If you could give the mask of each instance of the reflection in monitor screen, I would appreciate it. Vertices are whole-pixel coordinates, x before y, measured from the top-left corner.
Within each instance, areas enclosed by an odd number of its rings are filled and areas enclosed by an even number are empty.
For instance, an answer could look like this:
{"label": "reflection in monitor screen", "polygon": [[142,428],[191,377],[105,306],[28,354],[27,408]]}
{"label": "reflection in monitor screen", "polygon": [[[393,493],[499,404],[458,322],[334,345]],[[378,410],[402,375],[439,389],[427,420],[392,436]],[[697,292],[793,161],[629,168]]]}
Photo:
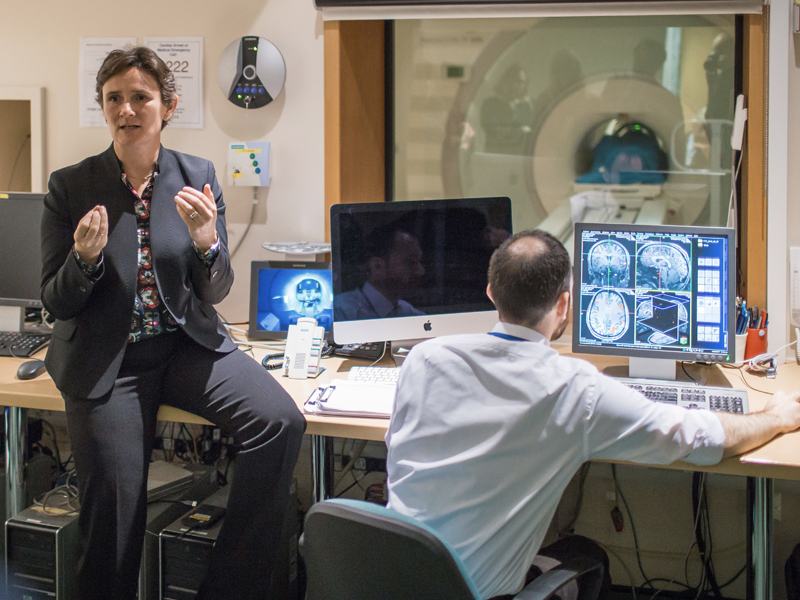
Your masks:
{"label": "reflection in monitor screen", "polygon": [[492,253],[511,233],[510,201],[506,198],[483,198],[334,205],[331,212],[334,303],[334,338],[337,343],[360,343],[374,341],[416,339],[461,332],[486,331],[496,322],[496,310],[486,294],[488,264]]}
{"label": "reflection in monitor screen", "polygon": [[627,356],[632,359],[649,358],[711,362],[729,362],[733,360],[733,270],[735,259],[732,229],[701,227],[593,224],[580,223],[575,228],[575,264],[573,336],[573,351]]}

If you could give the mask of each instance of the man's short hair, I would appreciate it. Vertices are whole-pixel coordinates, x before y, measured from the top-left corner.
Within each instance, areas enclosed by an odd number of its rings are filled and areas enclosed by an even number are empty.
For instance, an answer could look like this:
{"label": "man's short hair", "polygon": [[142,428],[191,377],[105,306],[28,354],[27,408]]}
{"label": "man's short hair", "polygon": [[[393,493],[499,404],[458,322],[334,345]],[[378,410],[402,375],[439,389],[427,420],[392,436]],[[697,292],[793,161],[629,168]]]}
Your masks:
{"label": "man's short hair", "polygon": [[[561,242],[549,233],[541,230],[531,230],[517,233],[504,242],[493,254],[490,261],[488,276],[494,302],[504,320],[531,327],[537,325],[556,304],[561,295],[570,290],[572,266],[569,256]],[[533,238],[540,242],[541,249],[533,252],[516,252],[511,249],[517,241],[524,238]]]}

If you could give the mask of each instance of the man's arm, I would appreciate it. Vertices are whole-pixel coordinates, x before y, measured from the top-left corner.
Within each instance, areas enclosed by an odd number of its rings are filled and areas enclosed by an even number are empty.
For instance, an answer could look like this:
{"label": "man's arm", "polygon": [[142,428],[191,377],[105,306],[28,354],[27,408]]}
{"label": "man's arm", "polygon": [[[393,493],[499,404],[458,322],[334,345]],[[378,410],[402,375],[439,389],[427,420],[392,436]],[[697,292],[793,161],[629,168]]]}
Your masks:
{"label": "man's arm", "polygon": [[715,412],[723,428],[725,435],[723,458],[740,454],[761,446],[779,434],[790,432],[800,427],[800,391],[789,394],[782,392],[776,392],[762,411],[745,415],[735,415],[722,412]]}

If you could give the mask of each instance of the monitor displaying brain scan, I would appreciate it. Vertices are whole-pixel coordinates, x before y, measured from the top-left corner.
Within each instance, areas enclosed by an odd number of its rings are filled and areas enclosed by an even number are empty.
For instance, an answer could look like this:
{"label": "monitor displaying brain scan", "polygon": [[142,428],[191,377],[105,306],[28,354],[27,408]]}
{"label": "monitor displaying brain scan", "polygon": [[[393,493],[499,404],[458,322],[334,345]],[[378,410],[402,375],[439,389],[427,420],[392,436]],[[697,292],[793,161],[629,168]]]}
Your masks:
{"label": "monitor displaying brain scan", "polygon": [[575,317],[573,321],[573,346],[576,350],[634,356],[677,357],[676,353],[692,353],[685,360],[697,360],[697,355],[723,361],[729,353],[730,303],[733,253],[731,230],[718,228],[577,224],[575,235]]}
{"label": "monitor displaying brain scan", "polygon": [[308,317],[312,318],[329,333],[333,319],[333,302],[332,279],[329,263],[278,261],[253,261],[251,266],[250,314],[248,336],[252,339],[285,339],[289,326],[297,323],[299,318]]}

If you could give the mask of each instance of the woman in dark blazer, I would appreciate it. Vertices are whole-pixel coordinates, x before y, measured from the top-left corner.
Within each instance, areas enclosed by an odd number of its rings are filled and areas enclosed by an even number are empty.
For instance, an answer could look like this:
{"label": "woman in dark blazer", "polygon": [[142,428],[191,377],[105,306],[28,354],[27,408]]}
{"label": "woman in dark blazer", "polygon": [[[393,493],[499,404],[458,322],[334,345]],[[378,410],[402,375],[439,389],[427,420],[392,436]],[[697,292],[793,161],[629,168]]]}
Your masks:
{"label": "woman in dark blazer", "polygon": [[160,134],[178,104],[174,76],[153,51],[141,47],[109,53],[97,76],[97,96],[114,142],[105,152],[51,174],[42,225],[42,301],[56,320],[45,364],[64,398],[81,499],[78,597],[82,600],[135,598],[146,516],[146,484],[159,404],[170,404],[204,417],[233,436],[238,447],[226,516],[199,599],[263,599],[267,596],[291,479],[306,421],[283,389],[258,363],[236,349],[213,307],[229,293],[233,278],[228,249],[221,190],[210,161],[162,148]]}

